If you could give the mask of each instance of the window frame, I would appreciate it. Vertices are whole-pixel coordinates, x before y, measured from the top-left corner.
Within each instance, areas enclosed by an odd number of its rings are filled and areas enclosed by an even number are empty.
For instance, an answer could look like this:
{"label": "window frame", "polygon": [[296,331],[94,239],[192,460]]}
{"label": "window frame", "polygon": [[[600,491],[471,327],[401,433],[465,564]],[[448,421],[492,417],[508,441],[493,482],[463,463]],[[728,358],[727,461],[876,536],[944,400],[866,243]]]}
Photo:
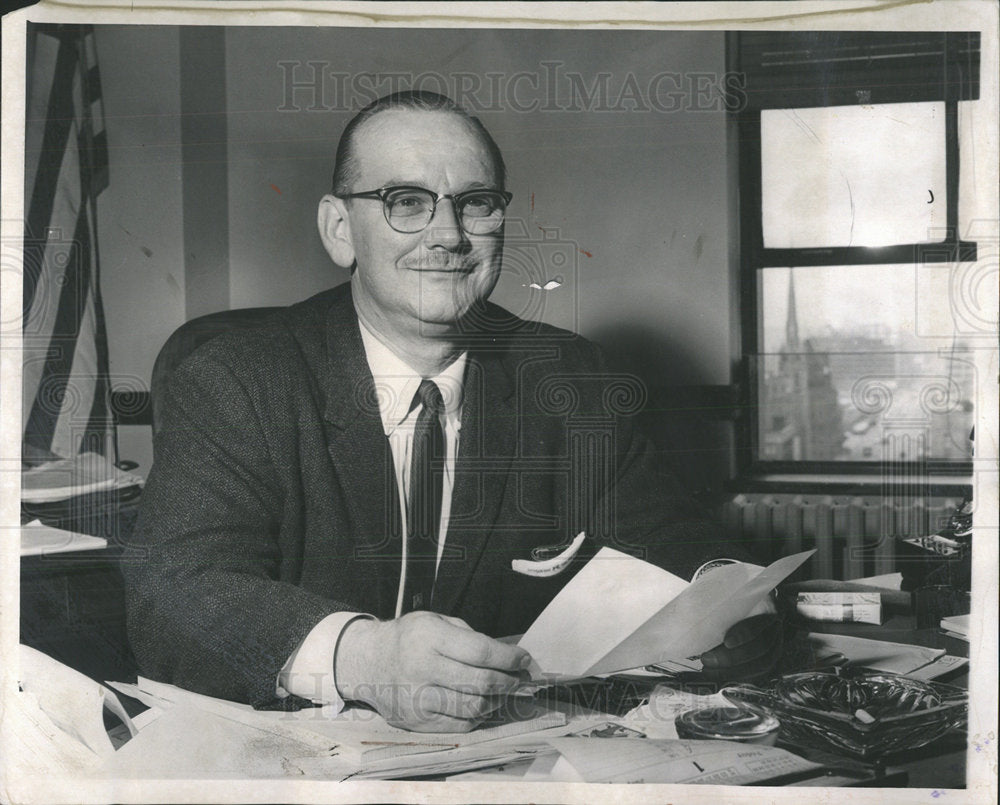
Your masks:
{"label": "window frame", "polygon": [[[749,95],[746,107],[730,113],[735,124],[738,187],[737,222],[738,234],[737,259],[739,299],[740,356],[737,381],[743,413],[736,426],[736,468],[739,479],[759,479],[776,475],[798,475],[815,482],[819,476],[858,476],[884,480],[887,464],[882,460],[765,460],[761,453],[761,393],[759,329],[761,311],[760,280],[763,269],[882,264],[906,266],[973,261],[978,257],[976,243],[961,239],[959,232],[959,156],[958,101],[978,99],[978,39],[972,69],[959,82],[942,81],[942,91],[931,82],[906,92],[896,88],[875,99],[856,73],[842,77],[835,93],[818,79],[813,91],[803,90],[801,75],[794,77],[799,84],[791,95],[775,75],[762,76],[751,71],[743,72]],[[762,214],[761,111],[769,109],[805,108],[850,105],[851,97],[864,104],[935,101],[945,103],[945,129],[946,223],[942,241],[877,247],[850,246],[844,247],[772,248],[764,247]],[[890,463],[893,475],[910,478],[935,476],[958,483],[972,475],[972,460],[932,459]],[[740,73],[744,34],[731,34],[728,50],[731,68]],[[878,42],[878,34],[848,33],[835,35],[851,43]],[[952,35],[941,34],[941,41],[953,44]],[[792,34],[788,36],[790,45],[800,45]],[[950,62],[941,67],[945,76],[949,74]],[[822,82],[831,80],[824,74]]]}

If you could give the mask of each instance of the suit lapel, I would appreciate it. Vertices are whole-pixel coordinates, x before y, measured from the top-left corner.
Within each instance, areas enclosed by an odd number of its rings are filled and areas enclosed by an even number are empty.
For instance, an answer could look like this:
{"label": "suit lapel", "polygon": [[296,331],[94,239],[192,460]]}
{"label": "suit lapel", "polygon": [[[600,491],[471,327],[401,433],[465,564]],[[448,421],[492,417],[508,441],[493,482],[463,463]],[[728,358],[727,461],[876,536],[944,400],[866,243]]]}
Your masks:
{"label": "suit lapel", "polygon": [[350,293],[346,293],[330,307],[327,329],[328,374],[321,382],[325,402],[324,411],[329,455],[344,490],[350,512],[355,563],[360,571],[373,580],[376,591],[378,617],[390,618],[394,615],[398,589],[401,555],[401,521],[391,454],[379,412],[374,383],[365,355],[357,318]]}
{"label": "suit lapel", "polygon": [[501,350],[472,349],[470,353],[465,377],[462,422],[449,526],[443,556],[439,568],[434,594],[434,609],[445,614],[453,612],[479,563],[491,533],[500,519],[500,511],[510,471],[510,464],[516,452],[517,426],[514,376]]}
{"label": "suit lapel", "polygon": [[[394,614],[400,573],[401,523],[392,458],[379,412],[375,390],[350,292],[346,292],[332,303],[327,324],[328,373],[321,379],[329,454],[348,501],[357,569],[374,580],[377,593],[377,610],[373,614],[390,619]],[[488,540],[498,520],[517,444],[516,375],[504,348],[490,338],[483,347],[470,346],[464,385],[462,421],[448,535],[434,590],[434,610],[444,613],[453,612],[481,560]]]}

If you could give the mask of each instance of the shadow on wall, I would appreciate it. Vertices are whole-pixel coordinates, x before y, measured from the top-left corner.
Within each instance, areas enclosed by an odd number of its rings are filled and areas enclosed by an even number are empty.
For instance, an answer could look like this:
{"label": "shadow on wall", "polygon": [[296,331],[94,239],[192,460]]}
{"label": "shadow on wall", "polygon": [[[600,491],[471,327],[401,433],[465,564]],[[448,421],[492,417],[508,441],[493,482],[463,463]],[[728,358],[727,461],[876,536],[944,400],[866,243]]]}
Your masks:
{"label": "shadow on wall", "polygon": [[614,370],[636,375],[646,386],[648,400],[636,420],[662,455],[683,489],[699,503],[710,507],[724,495],[732,464],[732,424],[718,407],[719,395],[701,389],[710,383],[702,362],[683,347],[682,342],[674,340],[654,328],[631,324],[605,327],[591,335],[603,348]]}

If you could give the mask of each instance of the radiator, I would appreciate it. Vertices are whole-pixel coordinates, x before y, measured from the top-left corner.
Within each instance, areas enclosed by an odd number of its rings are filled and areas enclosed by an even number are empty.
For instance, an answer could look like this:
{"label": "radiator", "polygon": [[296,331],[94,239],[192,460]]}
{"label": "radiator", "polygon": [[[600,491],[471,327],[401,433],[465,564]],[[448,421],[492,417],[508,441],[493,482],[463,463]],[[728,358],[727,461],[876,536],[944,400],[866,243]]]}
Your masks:
{"label": "radiator", "polygon": [[921,495],[865,496],[808,495],[750,493],[738,495],[723,506],[722,514],[728,533],[738,537],[761,559],[769,562],[781,556],[814,548],[816,552],[806,565],[804,578],[851,579],[894,572],[899,569],[896,564],[896,537],[928,535],[943,527],[961,499]]}

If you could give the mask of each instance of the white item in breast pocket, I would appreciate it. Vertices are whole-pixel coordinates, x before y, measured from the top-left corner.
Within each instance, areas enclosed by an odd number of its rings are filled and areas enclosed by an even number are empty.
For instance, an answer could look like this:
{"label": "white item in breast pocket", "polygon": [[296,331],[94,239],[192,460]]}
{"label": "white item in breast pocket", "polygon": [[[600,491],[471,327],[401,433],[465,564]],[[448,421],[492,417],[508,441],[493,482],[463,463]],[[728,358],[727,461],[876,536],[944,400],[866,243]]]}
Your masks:
{"label": "white item in breast pocket", "polygon": [[536,561],[521,559],[512,559],[511,566],[515,572],[525,575],[537,577],[548,577],[556,575],[566,568],[578,552],[585,538],[585,532],[580,532],[566,549],[556,556],[549,559]]}

